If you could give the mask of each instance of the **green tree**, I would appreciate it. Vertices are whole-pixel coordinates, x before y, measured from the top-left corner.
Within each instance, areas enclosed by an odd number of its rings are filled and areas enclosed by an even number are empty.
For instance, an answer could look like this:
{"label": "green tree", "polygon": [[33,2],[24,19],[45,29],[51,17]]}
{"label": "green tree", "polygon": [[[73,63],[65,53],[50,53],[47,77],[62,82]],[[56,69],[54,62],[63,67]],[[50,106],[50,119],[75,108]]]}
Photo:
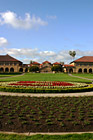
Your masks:
{"label": "green tree", "polygon": [[54,65],[56,66],[52,66],[51,70],[57,72],[62,72],[62,66],[58,65]]}
{"label": "green tree", "polygon": [[35,61],[33,61],[31,59],[30,64],[31,64]]}
{"label": "green tree", "polygon": [[39,67],[37,66],[31,66],[29,69],[30,72],[35,72],[39,71]]}
{"label": "green tree", "polygon": [[69,55],[73,57],[74,58],[76,54],[76,51],[69,51]]}

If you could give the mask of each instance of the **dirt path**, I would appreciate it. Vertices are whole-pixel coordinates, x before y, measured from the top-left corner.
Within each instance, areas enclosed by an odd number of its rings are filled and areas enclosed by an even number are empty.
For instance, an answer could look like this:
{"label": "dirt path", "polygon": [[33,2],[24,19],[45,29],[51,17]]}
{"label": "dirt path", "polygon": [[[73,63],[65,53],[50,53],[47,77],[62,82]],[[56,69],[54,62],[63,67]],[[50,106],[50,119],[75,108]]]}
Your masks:
{"label": "dirt path", "polygon": [[83,77],[73,75],[69,73],[68,75],[72,77],[74,77],[82,79],[89,80],[93,81],[93,79],[91,79]]}
{"label": "dirt path", "polygon": [[93,96],[93,90],[92,92],[88,92],[76,93],[53,93],[55,94],[49,93],[14,93],[4,92],[0,92],[0,95],[11,96],[24,96],[29,97],[27,96],[32,97],[73,97],[86,96]]}

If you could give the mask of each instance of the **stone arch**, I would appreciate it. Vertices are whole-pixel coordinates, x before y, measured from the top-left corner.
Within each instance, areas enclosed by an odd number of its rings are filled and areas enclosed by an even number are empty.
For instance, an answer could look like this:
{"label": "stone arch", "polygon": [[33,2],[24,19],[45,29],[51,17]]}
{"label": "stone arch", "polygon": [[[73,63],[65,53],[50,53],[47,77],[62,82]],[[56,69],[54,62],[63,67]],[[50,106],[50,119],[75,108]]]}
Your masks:
{"label": "stone arch", "polygon": [[85,67],[84,72],[85,73],[87,73],[87,69]]}
{"label": "stone arch", "polygon": [[14,72],[14,68],[12,66],[10,69],[10,72]]}
{"label": "stone arch", "polygon": [[92,73],[92,69],[90,67],[89,72],[90,73]]}
{"label": "stone arch", "polygon": [[2,66],[0,69],[1,74],[2,73],[4,72],[4,68]]}
{"label": "stone arch", "polygon": [[73,73],[73,69],[71,67],[69,70],[69,73]]}
{"label": "stone arch", "polygon": [[5,72],[9,72],[9,68],[7,66],[5,69]]}
{"label": "stone arch", "polygon": [[20,67],[19,72],[23,72],[23,68],[21,68]]}
{"label": "stone arch", "polygon": [[27,69],[26,67],[25,72],[28,72],[28,68]]}
{"label": "stone arch", "polygon": [[82,69],[80,68],[79,67],[78,73],[82,73]]}

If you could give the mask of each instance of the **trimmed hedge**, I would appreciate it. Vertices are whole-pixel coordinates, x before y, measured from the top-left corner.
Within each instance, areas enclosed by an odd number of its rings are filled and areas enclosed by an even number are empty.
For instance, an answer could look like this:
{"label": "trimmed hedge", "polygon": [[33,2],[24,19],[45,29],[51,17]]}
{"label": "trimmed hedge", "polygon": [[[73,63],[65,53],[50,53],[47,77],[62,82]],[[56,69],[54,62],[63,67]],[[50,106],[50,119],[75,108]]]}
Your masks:
{"label": "trimmed hedge", "polygon": [[63,89],[61,88],[51,89],[45,88],[47,89],[39,88],[21,88],[17,87],[19,88],[13,87],[5,87],[1,86],[0,89],[0,91],[9,92],[19,93],[17,92],[22,93],[71,93],[80,92],[93,91],[93,85],[89,85],[88,87],[84,87],[74,88],[67,88]]}

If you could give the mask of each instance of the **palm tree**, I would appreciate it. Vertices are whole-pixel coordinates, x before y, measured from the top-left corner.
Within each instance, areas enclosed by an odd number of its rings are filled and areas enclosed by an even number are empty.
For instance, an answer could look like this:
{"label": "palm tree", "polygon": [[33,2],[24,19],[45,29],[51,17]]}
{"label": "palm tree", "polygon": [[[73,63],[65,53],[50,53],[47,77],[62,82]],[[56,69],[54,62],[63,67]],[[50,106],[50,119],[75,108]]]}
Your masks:
{"label": "palm tree", "polygon": [[76,51],[69,51],[69,55],[73,57],[74,58],[76,54]]}

